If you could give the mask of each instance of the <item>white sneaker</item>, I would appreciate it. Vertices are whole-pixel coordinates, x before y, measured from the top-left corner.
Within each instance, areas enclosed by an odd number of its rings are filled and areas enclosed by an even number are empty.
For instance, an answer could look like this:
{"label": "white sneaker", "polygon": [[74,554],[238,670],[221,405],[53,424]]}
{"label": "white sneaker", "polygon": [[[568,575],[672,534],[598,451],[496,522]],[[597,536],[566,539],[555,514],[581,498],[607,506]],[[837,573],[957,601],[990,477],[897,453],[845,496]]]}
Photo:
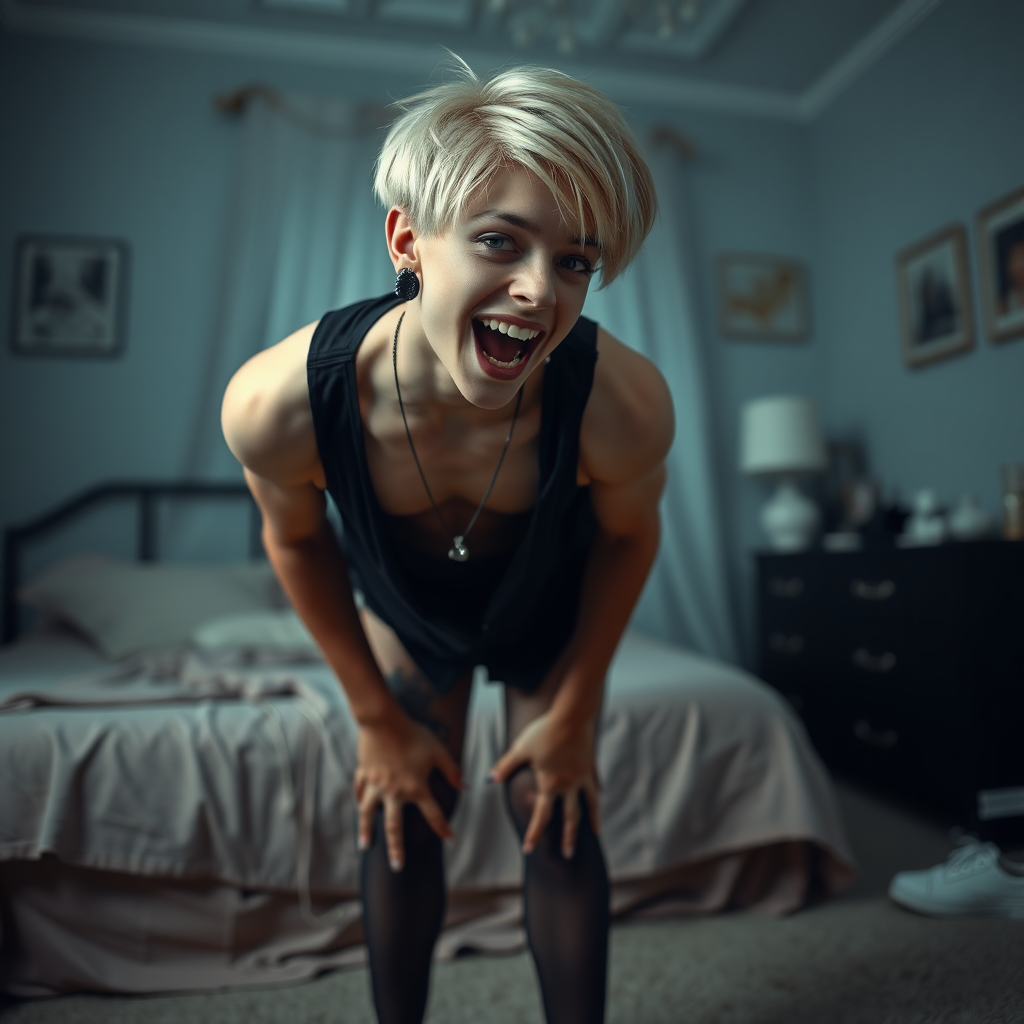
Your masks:
{"label": "white sneaker", "polygon": [[962,846],[952,852],[945,863],[924,871],[909,871],[897,873],[889,887],[889,896],[894,902],[913,911],[937,917],[1006,917],[1024,920],[1024,865],[1001,861],[999,848],[991,843],[982,843],[973,836],[961,840]]}

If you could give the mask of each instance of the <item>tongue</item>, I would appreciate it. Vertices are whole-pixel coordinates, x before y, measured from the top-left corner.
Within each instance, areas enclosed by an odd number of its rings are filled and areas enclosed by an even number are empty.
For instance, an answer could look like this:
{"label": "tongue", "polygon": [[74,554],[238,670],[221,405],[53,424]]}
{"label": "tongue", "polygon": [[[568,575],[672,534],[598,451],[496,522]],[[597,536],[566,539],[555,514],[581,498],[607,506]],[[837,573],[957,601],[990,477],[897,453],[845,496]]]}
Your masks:
{"label": "tongue", "polygon": [[512,362],[525,347],[524,343],[517,339],[511,338],[478,322],[476,322],[476,335],[484,352],[492,358],[501,362]]}

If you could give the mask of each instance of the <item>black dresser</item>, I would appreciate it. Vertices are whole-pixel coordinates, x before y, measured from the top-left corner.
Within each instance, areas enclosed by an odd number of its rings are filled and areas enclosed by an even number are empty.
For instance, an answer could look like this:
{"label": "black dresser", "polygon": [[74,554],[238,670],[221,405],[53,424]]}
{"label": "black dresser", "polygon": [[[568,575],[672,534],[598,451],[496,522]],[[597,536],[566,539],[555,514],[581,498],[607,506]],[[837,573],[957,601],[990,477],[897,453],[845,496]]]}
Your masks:
{"label": "black dresser", "polygon": [[800,714],[822,759],[840,774],[892,795],[925,803],[987,839],[1015,843],[1024,840],[1024,543],[988,541],[919,548],[871,550],[843,553],[760,554],[758,560],[759,652],[761,677],[784,694]]}

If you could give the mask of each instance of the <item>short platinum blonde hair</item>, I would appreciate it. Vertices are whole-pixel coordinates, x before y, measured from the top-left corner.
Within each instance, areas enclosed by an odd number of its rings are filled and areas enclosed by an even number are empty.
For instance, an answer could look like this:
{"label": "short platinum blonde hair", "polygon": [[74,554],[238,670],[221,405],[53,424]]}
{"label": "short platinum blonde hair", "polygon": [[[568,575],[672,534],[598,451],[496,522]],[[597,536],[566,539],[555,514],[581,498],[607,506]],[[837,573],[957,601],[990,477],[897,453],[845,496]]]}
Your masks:
{"label": "short platinum blonde hair", "polygon": [[564,215],[571,210],[580,225],[600,245],[601,288],[613,281],[632,261],[654,222],[656,200],[652,177],[621,111],[593,86],[556,70],[520,65],[483,80],[458,57],[455,79],[394,103],[401,113],[390,127],[376,164],[374,188],[384,206],[404,209],[417,230],[432,236],[453,227],[465,205],[501,171],[519,164],[534,173],[549,187]]}

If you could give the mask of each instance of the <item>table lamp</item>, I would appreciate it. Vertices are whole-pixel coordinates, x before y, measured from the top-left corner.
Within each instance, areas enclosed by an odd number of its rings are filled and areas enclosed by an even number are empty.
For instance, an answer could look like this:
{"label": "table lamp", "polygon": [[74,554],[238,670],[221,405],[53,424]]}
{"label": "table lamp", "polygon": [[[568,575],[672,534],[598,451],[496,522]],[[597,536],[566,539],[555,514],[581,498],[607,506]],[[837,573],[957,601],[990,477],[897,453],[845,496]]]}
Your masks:
{"label": "table lamp", "polygon": [[775,491],[762,511],[761,521],[773,548],[778,551],[796,551],[808,548],[813,542],[820,523],[818,507],[800,491],[797,482],[799,476],[822,471],[827,466],[827,457],[816,408],[810,399],[794,396],[772,396],[753,400],[745,405],[742,416],[741,469],[746,474],[773,478],[778,482]]}

